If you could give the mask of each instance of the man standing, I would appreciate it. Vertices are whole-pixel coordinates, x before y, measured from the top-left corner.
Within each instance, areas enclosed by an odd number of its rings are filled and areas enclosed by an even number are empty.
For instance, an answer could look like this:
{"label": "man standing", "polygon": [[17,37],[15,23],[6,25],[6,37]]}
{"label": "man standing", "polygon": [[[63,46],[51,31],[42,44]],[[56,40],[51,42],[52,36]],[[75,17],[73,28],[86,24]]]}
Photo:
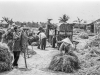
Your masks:
{"label": "man standing", "polygon": [[41,33],[39,35],[39,39],[41,46],[41,50],[45,50],[46,44],[46,38],[45,31],[43,30],[41,30]]}
{"label": "man standing", "polygon": [[13,37],[14,41],[13,50],[14,58],[13,67],[18,68],[18,60],[20,55],[21,49],[21,32],[18,31],[17,26],[15,26],[14,29]]}

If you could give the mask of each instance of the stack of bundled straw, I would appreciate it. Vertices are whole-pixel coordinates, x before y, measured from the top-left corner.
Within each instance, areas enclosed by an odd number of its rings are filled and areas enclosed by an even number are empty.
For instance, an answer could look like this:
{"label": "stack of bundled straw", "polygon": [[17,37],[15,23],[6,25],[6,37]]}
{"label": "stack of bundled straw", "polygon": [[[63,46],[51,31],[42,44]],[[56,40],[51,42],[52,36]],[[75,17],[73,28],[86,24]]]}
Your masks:
{"label": "stack of bundled straw", "polygon": [[80,67],[78,57],[73,53],[69,54],[58,54],[54,56],[49,66],[50,71],[51,70],[64,72],[69,73],[71,73],[77,71]]}
{"label": "stack of bundled straw", "polygon": [[0,42],[0,72],[6,71],[11,69],[11,65],[12,59],[11,54],[7,46],[8,45],[6,45],[2,43],[2,45]]}
{"label": "stack of bundled straw", "polygon": [[28,54],[34,55],[37,54],[36,51],[32,50],[33,49],[28,49]]}
{"label": "stack of bundled straw", "polygon": [[87,33],[83,32],[82,31],[79,35],[80,38],[84,39],[88,39],[89,38]]}

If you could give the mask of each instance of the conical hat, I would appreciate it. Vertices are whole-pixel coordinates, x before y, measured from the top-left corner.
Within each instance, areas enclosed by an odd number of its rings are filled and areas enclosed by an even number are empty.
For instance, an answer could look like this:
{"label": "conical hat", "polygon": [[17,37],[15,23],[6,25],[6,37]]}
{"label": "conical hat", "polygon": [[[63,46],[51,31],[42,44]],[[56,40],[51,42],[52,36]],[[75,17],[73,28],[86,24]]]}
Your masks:
{"label": "conical hat", "polygon": [[73,45],[69,38],[66,38],[61,41],[71,44],[72,48],[73,46]]}

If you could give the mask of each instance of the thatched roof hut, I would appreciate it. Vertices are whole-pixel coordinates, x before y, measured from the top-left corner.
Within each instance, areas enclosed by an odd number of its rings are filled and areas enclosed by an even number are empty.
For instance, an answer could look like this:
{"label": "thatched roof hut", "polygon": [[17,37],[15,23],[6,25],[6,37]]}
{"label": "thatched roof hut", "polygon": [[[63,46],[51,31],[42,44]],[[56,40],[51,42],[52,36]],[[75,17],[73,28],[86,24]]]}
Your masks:
{"label": "thatched roof hut", "polygon": [[6,28],[10,25],[5,21],[4,21],[0,23],[0,27]]}

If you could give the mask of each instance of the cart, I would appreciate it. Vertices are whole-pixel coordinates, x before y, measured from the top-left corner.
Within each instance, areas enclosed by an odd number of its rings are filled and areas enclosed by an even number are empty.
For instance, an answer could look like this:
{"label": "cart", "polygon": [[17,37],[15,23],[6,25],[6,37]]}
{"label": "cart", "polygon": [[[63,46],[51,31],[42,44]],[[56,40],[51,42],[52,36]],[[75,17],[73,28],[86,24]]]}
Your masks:
{"label": "cart", "polygon": [[72,36],[73,38],[73,24],[65,23],[62,24],[61,23],[58,27],[56,39],[57,41],[57,47],[59,51],[59,48],[62,42],[61,40],[62,40],[68,37],[72,42],[73,40]]}

